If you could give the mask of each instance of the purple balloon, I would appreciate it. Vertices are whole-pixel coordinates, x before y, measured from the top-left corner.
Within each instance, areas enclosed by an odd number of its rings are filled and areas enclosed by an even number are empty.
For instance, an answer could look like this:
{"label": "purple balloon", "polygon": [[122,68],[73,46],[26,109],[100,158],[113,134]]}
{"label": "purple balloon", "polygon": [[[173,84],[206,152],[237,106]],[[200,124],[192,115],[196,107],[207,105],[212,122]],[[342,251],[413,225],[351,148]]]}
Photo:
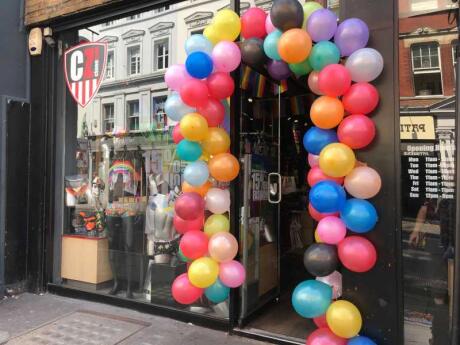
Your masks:
{"label": "purple balloon", "polygon": [[369,39],[369,29],[366,23],[360,19],[356,18],[351,18],[344,21],[339,25],[335,34],[334,41],[340,50],[342,56],[350,56],[354,52],[359,49],[366,47]]}
{"label": "purple balloon", "polygon": [[308,19],[306,27],[307,31],[314,42],[327,41],[331,39],[334,35],[337,29],[337,15],[333,12],[327,9],[320,9],[312,13]]}
{"label": "purple balloon", "polygon": [[291,74],[291,71],[288,64],[283,61],[271,60],[270,60],[267,66],[268,71],[271,77],[276,80],[284,80],[288,78]]}

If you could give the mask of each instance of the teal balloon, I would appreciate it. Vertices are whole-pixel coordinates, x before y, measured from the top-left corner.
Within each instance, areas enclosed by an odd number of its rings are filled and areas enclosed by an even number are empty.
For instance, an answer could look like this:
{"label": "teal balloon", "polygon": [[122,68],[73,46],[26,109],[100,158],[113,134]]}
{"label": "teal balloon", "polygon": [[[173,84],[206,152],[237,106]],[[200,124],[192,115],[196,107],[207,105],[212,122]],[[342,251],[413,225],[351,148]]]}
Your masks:
{"label": "teal balloon", "polygon": [[303,76],[309,74],[312,70],[312,68],[308,59],[307,59],[303,61],[303,62],[295,64],[289,64],[289,67],[292,72],[297,76]]}
{"label": "teal balloon", "polygon": [[337,64],[340,60],[340,51],[338,47],[333,43],[329,41],[321,41],[314,45],[310,54],[309,58],[309,62],[314,71],[320,71],[326,66],[330,64]]}
{"label": "teal balloon", "polygon": [[202,149],[199,143],[184,139],[182,140],[181,140],[177,146],[177,150],[176,152],[179,159],[187,161],[195,161],[199,159],[201,157],[202,153]]}
{"label": "teal balloon", "polygon": [[218,279],[217,280],[217,281],[212,285],[205,290],[205,296],[212,302],[217,304],[223,302],[227,300],[229,296],[230,288],[226,286]]}
{"label": "teal balloon", "polygon": [[298,285],[295,289],[292,295],[292,304],[296,312],[301,316],[305,318],[314,318],[325,314],[331,303],[333,294],[331,286],[316,280],[306,280]]}
{"label": "teal balloon", "polygon": [[282,33],[280,30],[275,30],[269,34],[265,39],[263,45],[265,54],[271,59],[274,60],[281,60],[281,56],[279,55],[278,48],[278,43]]}

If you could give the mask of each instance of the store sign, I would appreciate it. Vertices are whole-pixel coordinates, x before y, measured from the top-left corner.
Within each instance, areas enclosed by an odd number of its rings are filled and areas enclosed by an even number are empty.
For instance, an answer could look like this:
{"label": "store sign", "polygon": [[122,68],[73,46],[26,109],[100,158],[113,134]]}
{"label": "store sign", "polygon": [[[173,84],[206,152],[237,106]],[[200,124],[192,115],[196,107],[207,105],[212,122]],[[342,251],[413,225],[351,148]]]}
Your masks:
{"label": "store sign", "polygon": [[76,102],[82,107],[86,107],[98,92],[105,75],[108,51],[107,47],[107,43],[97,42],[88,42],[73,47],[67,50],[64,55],[64,64],[66,81],[68,88]]}
{"label": "store sign", "polygon": [[434,120],[432,116],[400,116],[400,136],[401,140],[435,140],[435,135]]}

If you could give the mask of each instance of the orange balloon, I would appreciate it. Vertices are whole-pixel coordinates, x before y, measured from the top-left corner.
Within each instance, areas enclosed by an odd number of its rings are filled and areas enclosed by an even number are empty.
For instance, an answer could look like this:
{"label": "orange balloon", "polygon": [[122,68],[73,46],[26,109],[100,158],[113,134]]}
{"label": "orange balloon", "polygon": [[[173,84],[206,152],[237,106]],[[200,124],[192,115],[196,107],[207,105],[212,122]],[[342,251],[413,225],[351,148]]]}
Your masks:
{"label": "orange balloon", "polygon": [[305,30],[295,28],[287,31],[283,33],[279,40],[278,45],[278,52],[283,60],[288,63],[299,63],[305,61],[308,57],[312,48],[312,41],[309,35]]}
{"label": "orange balloon", "polygon": [[311,119],[314,124],[318,127],[322,129],[331,129],[337,127],[343,119],[344,115],[344,107],[342,103],[339,99],[332,97],[326,96],[322,96],[315,100],[311,107],[310,114]]}
{"label": "orange balloon", "polygon": [[218,181],[223,182],[229,182],[233,180],[237,177],[239,173],[240,167],[238,160],[232,154],[228,153],[221,153],[211,158],[208,163],[208,168],[211,175],[213,177]]}
{"label": "orange balloon", "polygon": [[193,186],[188,183],[185,180],[182,184],[182,192],[185,193],[194,192],[199,194],[200,196],[205,197],[208,191],[212,186],[212,183],[209,181],[205,182],[203,185],[199,186]]}

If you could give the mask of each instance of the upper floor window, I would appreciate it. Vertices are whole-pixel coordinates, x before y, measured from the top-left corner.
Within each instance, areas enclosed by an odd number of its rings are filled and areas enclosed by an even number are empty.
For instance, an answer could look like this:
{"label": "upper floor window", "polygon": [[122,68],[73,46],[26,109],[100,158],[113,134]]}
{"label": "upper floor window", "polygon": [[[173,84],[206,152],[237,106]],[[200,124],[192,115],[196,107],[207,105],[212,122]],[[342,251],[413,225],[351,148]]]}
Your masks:
{"label": "upper floor window", "polygon": [[103,104],[103,128],[106,134],[107,133],[113,132],[114,128],[114,105],[113,103]]}
{"label": "upper floor window", "polygon": [[327,8],[332,10],[333,11],[339,16],[340,2],[340,0],[327,0]]}
{"label": "upper floor window", "polygon": [[141,18],[141,14],[138,14],[130,16],[129,15],[128,20],[134,20],[139,19]]}
{"label": "upper floor window", "polygon": [[169,62],[169,40],[168,38],[160,40],[154,42],[154,69],[157,70],[162,70],[168,68]]}
{"label": "upper floor window", "polygon": [[163,96],[159,97],[153,97],[153,103],[152,101],[153,106],[152,119],[152,127],[157,129],[161,129],[165,127],[167,123],[167,119],[164,107],[165,105],[166,100],[167,96]]}
{"label": "upper floor window", "polygon": [[190,32],[191,37],[193,35],[203,34],[204,30],[205,29],[197,29],[199,30],[194,30]]}
{"label": "upper floor window", "polygon": [[439,54],[439,47],[437,43],[432,42],[430,43],[418,44],[411,47],[412,65],[414,85],[415,95],[419,96],[442,95],[442,87],[441,66]]}
{"label": "upper floor window", "polygon": [[110,26],[114,24],[114,23],[113,19],[112,21],[108,21],[104,23],[102,23],[103,28],[104,27],[106,27]]}
{"label": "upper floor window", "polygon": [[139,130],[139,100],[134,100],[132,101],[128,101],[127,104],[127,113],[128,127],[130,131],[135,131]]}
{"label": "upper floor window", "polygon": [[114,55],[114,51],[109,51],[107,57],[106,75],[105,78],[108,79],[113,79],[115,76],[115,70]]}
{"label": "upper floor window", "polygon": [[159,13],[164,12],[170,9],[170,6],[169,5],[165,5],[167,6],[160,7],[156,9],[154,9],[154,13]]}
{"label": "upper floor window", "polygon": [[128,62],[127,66],[128,70],[128,75],[135,75],[140,74],[141,67],[141,63],[140,46],[138,45],[136,46],[128,47],[127,56],[128,54]]}

